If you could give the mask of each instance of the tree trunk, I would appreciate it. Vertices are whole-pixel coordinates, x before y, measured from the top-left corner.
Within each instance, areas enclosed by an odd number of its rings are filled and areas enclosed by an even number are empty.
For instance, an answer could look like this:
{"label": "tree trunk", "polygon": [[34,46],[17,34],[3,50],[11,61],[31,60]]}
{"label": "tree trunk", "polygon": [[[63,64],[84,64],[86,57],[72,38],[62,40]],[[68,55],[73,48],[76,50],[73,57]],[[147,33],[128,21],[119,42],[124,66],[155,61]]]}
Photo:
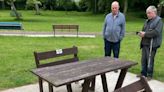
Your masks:
{"label": "tree trunk", "polygon": [[35,3],[36,15],[40,15],[39,6],[37,3]]}
{"label": "tree trunk", "polygon": [[123,11],[124,15],[126,15],[128,7],[128,0],[124,0],[124,10]]}
{"label": "tree trunk", "polygon": [[161,16],[162,9],[162,5],[160,3],[157,10],[158,10],[157,14],[158,12],[158,16]]}
{"label": "tree trunk", "polygon": [[14,13],[16,17],[16,19],[20,20],[21,19],[19,13],[18,13],[14,4],[14,2],[9,3],[11,4],[11,9]]}
{"label": "tree trunk", "polygon": [[5,4],[4,0],[0,1],[2,2],[2,9],[5,9]]}
{"label": "tree trunk", "polygon": [[53,10],[53,6],[51,4],[50,6],[50,10]]}
{"label": "tree trunk", "polygon": [[97,13],[97,0],[95,0],[94,4],[95,2],[94,13]]}
{"label": "tree trunk", "polygon": [[52,5],[53,1],[54,0],[49,0],[49,4],[50,10],[53,10],[53,3]]}

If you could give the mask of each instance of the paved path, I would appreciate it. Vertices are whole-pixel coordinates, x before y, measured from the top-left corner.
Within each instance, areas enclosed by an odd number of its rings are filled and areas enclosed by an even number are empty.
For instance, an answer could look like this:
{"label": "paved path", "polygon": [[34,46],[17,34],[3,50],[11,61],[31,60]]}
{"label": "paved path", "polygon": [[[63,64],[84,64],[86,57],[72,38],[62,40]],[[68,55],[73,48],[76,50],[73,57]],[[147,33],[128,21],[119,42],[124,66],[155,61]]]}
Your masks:
{"label": "paved path", "polygon": [[[0,31],[0,35],[3,36],[20,36],[35,37],[54,37],[54,34],[53,32],[39,32],[25,31],[15,31],[9,30],[11,31]],[[95,32],[88,32],[90,33],[86,32],[79,32],[78,38],[79,37],[85,37],[94,38],[98,35],[101,35],[101,33]],[[73,33],[67,32],[63,32],[61,33],[57,33],[55,36],[56,37],[77,37],[77,35]]]}
{"label": "paved path", "polygon": [[[2,91],[0,91],[1,92],[39,92],[39,89],[38,84],[30,84],[32,85],[21,86],[23,87],[14,88]],[[109,92],[113,92],[114,88],[115,83],[116,85],[116,81],[118,77],[118,74],[120,73],[109,72],[111,73],[107,73],[107,79]],[[164,92],[164,83],[160,82],[156,80],[152,80],[148,82],[153,91],[154,92]],[[124,81],[123,86],[127,85],[135,81],[139,80],[139,78],[136,78],[136,75],[131,73],[127,73],[127,74]],[[101,79],[100,76],[97,76],[96,79],[96,88],[95,92],[103,92],[101,83]],[[81,92],[81,83],[84,81],[80,81],[79,84],[77,84],[73,83],[72,86],[73,92]],[[66,89],[66,87],[64,86],[56,88],[54,86],[54,92],[67,92]],[[44,82],[44,92],[48,92],[48,86],[46,82]]]}

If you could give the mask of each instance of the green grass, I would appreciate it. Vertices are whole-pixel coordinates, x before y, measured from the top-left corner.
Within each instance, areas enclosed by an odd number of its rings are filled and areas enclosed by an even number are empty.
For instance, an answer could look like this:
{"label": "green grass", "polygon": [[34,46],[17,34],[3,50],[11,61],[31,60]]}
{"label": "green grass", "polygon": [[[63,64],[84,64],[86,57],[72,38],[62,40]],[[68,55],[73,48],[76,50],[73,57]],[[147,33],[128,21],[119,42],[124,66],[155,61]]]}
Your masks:
{"label": "green grass", "polygon": [[[93,15],[89,12],[84,13],[74,12],[76,11],[69,12],[65,13],[67,12],[57,11],[59,12],[53,11],[43,11],[41,15],[35,15],[33,11],[19,11],[21,12],[23,16],[22,19],[24,19],[19,21],[23,24],[23,29],[24,27],[25,31],[52,31],[52,25],[55,24],[79,24],[81,33],[82,32],[86,32],[90,31],[91,32],[97,32],[102,30],[101,26],[102,26],[104,18],[104,16],[100,15]],[[9,12],[10,11],[2,11],[4,12],[0,14],[0,20],[3,21],[17,21],[12,17],[10,17]],[[96,26],[97,28],[98,29],[94,30]]]}
{"label": "green grass", "polygon": [[[103,57],[104,53],[103,48],[103,40],[101,36],[94,38],[56,38],[50,37],[40,38],[20,37],[8,37],[0,36],[0,75],[1,73],[0,80],[0,90],[6,89],[8,88],[15,87],[28,84],[35,83],[37,82],[37,77],[30,72],[31,68],[35,68],[35,63],[33,53],[35,51],[44,51],[70,47],[74,45],[79,47],[79,54],[80,60],[82,60],[99,57]],[[34,15],[34,11],[21,11],[23,18],[21,21],[25,30],[23,31],[52,31],[52,24],[79,24],[80,26],[80,31],[87,32],[101,32],[104,19],[104,15],[100,14],[101,15],[92,15],[91,13],[87,12],[86,13],[82,12],[68,12],[67,14],[64,12],[58,11],[42,11],[42,15]],[[128,34],[125,37],[121,44],[121,49],[120,58],[122,59],[126,59],[131,60],[138,63],[139,64],[135,66],[130,69],[131,72],[135,73],[139,73],[140,71],[140,63],[141,51],[139,47],[140,42],[140,38],[139,37],[135,35],[135,31],[140,31],[144,22],[144,19],[139,18],[129,15],[127,16],[127,20],[126,29]],[[155,61],[154,78],[156,79],[164,82],[164,71],[163,69],[164,65],[163,61],[164,59],[163,55],[164,49],[164,40],[162,45],[163,46],[159,49],[158,49]],[[9,15],[9,11],[1,11],[0,16],[0,21],[15,21],[14,18],[10,17]]]}
{"label": "green grass", "polygon": [[[80,27],[79,31],[82,32],[100,32],[102,31],[102,27],[104,22],[105,15],[103,14],[93,15],[92,13],[88,12],[80,12],[72,11],[65,13],[67,12],[59,11],[42,11],[42,14],[40,15],[35,15],[35,12],[33,11],[18,11],[22,13],[22,20],[19,21],[23,24],[24,31],[52,31],[52,25],[55,24],[78,24]],[[142,25],[144,21],[144,19],[137,18],[132,16],[129,14],[130,16],[127,16],[127,22],[126,24],[127,30],[125,31],[129,32],[140,31],[142,27]],[[15,18],[14,17],[10,17],[10,11],[0,11],[3,13],[0,13],[0,21],[17,21],[13,19]]]}

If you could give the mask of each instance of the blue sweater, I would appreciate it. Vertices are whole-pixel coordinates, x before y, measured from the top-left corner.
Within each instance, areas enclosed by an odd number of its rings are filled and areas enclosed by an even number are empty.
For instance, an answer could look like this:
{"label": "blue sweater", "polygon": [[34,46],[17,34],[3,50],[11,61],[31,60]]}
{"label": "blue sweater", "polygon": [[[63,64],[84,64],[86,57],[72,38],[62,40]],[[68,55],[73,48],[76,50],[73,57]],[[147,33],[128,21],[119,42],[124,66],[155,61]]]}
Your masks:
{"label": "blue sweater", "polygon": [[120,11],[116,16],[115,20],[114,17],[112,14],[113,13],[110,13],[106,16],[103,30],[103,35],[104,39],[105,39],[111,42],[117,42],[123,39],[125,32],[125,18],[124,13],[123,15]]}

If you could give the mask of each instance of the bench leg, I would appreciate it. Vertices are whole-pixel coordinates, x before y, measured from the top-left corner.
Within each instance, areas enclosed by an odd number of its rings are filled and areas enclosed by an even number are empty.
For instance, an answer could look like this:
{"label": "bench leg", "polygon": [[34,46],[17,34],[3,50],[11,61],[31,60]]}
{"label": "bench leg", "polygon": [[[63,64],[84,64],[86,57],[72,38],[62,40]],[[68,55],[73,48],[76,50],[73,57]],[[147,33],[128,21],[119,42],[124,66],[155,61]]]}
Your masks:
{"label": "bench leg", "polygon": [[48,82],[49,86],[49,92],[53,92],[53,85],[49,83]]}
{"label": "bench leg", "polygon": [[107,81],[106,80],[106,76],[107,75],[103,74],[101,76],[102,81],[103,89],[104,92],[108,92]]}
{"label": "bench leg", "polygon": [[86,79],[85,78],[84,83],[82,87],[84,88],[82,88],[82,92],[88,92],[90,83],[91,81],[91,79]]}
{"label": "bench leg", "polygon": [[67,92],[72,92],[72,89],[71,84],[66,85],[67,87]]}
{"label": "bench leg", "polygon": [[39,86],[40,92],[43,92],[43,82],[41,78],[39,76],[38,78],[39,82]]}
{"label": "bench leg", "polygon": [[78,28],[77,30],[77,38],[78,36]]}
{"label": "bench leg", "polygon": [[126,69],[121,69],[121,71],[118,79],[117,82],[115,89],[115,90],[119,88],[121,88],[122,85],[126,74],[128,69],[129,68],[124,68]]}

